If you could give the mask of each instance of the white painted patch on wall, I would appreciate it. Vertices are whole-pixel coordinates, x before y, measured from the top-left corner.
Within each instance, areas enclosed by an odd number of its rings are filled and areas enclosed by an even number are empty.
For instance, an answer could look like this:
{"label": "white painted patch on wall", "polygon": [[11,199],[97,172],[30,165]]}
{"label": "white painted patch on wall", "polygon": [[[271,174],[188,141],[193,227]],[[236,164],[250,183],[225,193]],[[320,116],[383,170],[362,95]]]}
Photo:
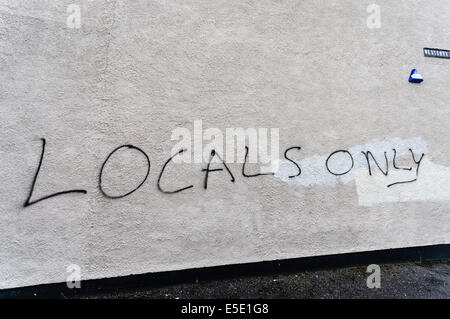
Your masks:
{"label": "white painted patch on wall", "polygon": [[[380,141],[376,140],[366,144],[352,147],[343,152],[336,153],[329,158],[330,154],[322,155],[314,155],[299,161],[302,172],[300,176],[293,178],[288,178],[296,173],[296,168],[287,160],[281,160],[274,176],[289,184],[310,187],[316,185],[326,185],[334,188],[338,183],[345,184],[355,181],[360,206],[369,206],[380,203],[391,202],[445,200],[450,200],[450,168],[432,163],[430,156],[427,152],[427,144],[421,137],[409,138],[411,139],[391,138]],[[340,176],[330,173],[326,166],[328,157],[328,165],[331,171],[337,174],[349,172]],[[371,169],[370,170],[365,153],[369,151],[374,158],[368,155]],[[386,167],[385,151],[388,162]],[[380,167],[375,164],[375,159]]]}
{"label": "white painted patch on wall", "polygon": [[[288,177],[296,173],[296,169],[291,162],[284,160],[280,161],[278,170],[275,176],[288,183],[295,185],[309,186],[320,185],[336,186],[338,182],[346,184],[355,179],[355,172],[362,168],[367,174],[367,161],[361,152],[369,151],[383,164],[381,160],[385,151],[391,153],[389,155],[392,160],[393,154],[393,149],[396,149],[397,157],[408,155],[410,147],[416,153],[427,153],[427,144],[421,137],[407,139],[393,138],[380,141],[376,140],[366,144],[352,147],[346,150],[353,155],[354,167],[350,172],[341,176],[336,176],[328,172],[326,168],[326,161],[330,154],[320,155],[315,155],[301,160],[300,165],[302,170],[302,174],[294,179]],[[343,172],[349,169],[349,160],[347,156],[337,155],[330,159],[330,164],[335,172]]]}
{"label": "white painted patch on wall", "polygon": [[[443,201],[450,200],[450,168],[432,163],[429,157],[425,156],[420,166],[419,176],[415,182],[395,185],[391,187],[386,187],[386,182],[390,183],[400,179],[400,174],[406,175],[408,173],[398,171],[387,177],[380,174],[369,176],[367,170],[361,169],[356,170],[356,187],[358,195],[358,201],[360,206],[371,206],[377,204],[389,202],[426,201]],[[408,176],[404,176],[407,180]]]}

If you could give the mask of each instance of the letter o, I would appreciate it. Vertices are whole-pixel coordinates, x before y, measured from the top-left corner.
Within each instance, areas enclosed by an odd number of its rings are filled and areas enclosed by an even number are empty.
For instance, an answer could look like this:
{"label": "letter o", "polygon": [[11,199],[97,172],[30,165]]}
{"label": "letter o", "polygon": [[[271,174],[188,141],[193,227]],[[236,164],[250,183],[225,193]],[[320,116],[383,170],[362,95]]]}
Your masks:
{"label": "letter o", "polygon": [[[346,150],[338,150],[330,154],[326,161],[326,167],[328,171],[332,174],[336,176],[339,176],[344,175],[351,171],[354,166],[354,161],[352,156],[351,153]],[[328,162],[331,157],[337,153],[346,153],[350,156],[351,162],[351,167],[346,171],[342,173],[336,173],[331,171],[328,165]]]}
{"label": "letter o", "polygon": [[[99,188],[102,194],[106,197],[112,199],[117,199],[125,197],[131,194],[141,187],[145,182],[149,175],[150,169],[150,161],[148,155],[141,149],[135,146],[131,145],[122,145],[113,150],[107,157],[103,163],[101,167],[100,173],[99,176]],[[140,152],[145,156],[147,163],[148,166],[147,171],[145,177],[139,185],[135,188],[129,192],[122,195],[115,195],[117,196],[110,195],[105,192],[102,187],[102,176],[105,165],[113,154],[123,148],[127,148],[136,150]]]}

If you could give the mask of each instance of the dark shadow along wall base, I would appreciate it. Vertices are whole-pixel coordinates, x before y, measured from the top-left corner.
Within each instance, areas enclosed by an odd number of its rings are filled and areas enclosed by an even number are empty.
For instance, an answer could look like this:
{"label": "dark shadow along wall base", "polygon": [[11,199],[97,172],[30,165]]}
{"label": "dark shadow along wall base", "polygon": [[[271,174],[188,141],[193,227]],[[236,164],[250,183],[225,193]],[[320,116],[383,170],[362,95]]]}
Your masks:
{"label": "dark shadow along wall base", "polygon": [[9,289],[0,291],[0,298],[60,298],[92,294],[122,289],[169,286],[170,285],[200,281],[233,278],[245,276],[252,276],[313,270],[366,265],[373,264],[383,264],[407,262],[417,262],[437,260],[450,260],[450,244],[394,249],[311,257],[232,265],[153,273],[120,277],[82,281],[80,289],[68,289],[65,283],[51,284]]}

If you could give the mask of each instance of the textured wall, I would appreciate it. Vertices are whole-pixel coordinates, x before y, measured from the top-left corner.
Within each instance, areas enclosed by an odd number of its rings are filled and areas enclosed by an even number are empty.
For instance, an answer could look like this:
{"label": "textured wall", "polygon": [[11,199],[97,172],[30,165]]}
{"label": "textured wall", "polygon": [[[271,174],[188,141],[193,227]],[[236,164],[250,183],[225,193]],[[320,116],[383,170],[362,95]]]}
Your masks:
{"label": "textured wall", "polygon": [[[381,28],[367,27],[368,7],[373,1],[308,0],[274,1],[221,0],[203,1],[80,1],[81,28],[72,28],[67,23],[69,1],[0,1],[0,288],[66,281],[68,264],[79,265],[84,279],[216,265],[411,246],[450,243],[450,176],[449,141],[450,105],[450,60],[423,57],[422,47],[450,48],[450,7],[447,0],[375,1],[381,7]],[[177,194],[164,194],[157,189],[157,178],[175,143],[170,136],[177,127],[192,128],[196,120],[203,120],[203,128],[279,128],[281,165],[274,176],[245,177],[241,173],[241,163],[228,164],[236,180],[232,183],[226,171],[210,173],[207,190],[203,188],[205,163],[171,165],[164,177],[164,189],[174,189],[188,184],[195,186]],[[99,172],[109,152],[124,144],[136,145],[148,155],[151,165],[148,179],[137,191],[121,199],[106,198],[99,189]],[[146,159],[136,150],[125,151],[110,161],[103,180],[106,192],[120,194],[137,186],[146,174]],[[329,173],[325,165],[327,157],[336,150],[348,150],[355,162],[352,171],[339,177]],[[302,150],[289,153],[303,171],[299,177],[289,178],[297,169],[282,157],[284,150],[297,145]],[[386,170],[384,152],[389,163],[387,177],[372,163],[371,176],[363,152],[371,151],[382,169]],[[45,152],[29,205],[25,207],[43,148],[41,137],[46,139]],[[416,67],[426,79],[421,85],[408,84],[409,71]],[[87,191],[60,195],[34,203],[38,199],[57,192],[76,189]],[[349,158],[333,157],[335,170],[345,168]],[[397,153],[397,166],[410,169],[394,168],[393,148]]]}

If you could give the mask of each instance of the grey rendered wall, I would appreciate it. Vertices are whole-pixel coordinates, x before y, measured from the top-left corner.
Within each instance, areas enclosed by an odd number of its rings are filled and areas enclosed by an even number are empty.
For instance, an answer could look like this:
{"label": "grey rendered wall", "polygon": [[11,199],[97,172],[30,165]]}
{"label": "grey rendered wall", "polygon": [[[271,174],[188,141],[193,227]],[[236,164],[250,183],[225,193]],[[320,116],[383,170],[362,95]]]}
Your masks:
{"label": "grey rendered wall", "polygon": [[[376,1],[381,10],[381,28],[368,28],[366,8],[375,1],[356,0],[224,1],[24,1],[0,0],[0,288],[66,281],[68,265],[79,265],[83,279],[90,279],[206,266],[403,247],[450,243],[450,160],[448,154],[450,147],[450,60],[423,57],[422,47],[450,48],[450,6],[448,0]],[[228,164],[235,178],[234,184],[225,171],[210,173],[207,190],[203,186],[206,163],[170,165],[164,177],[164,189],[195,186],[177,194],[164,194],[157,189],[157,178],[174,145],[170,134],[179,127],[191,129],[199,119],[206,128],[279,128],[280,165],[274,176],[245,177],[241,173],[242,163]],[[139,190],[121,199],[106,198],[99,190],[99,171],[110,151],[123,144],[133,144],[147,153],[151,164],[149,177]],[[145,157],[131,150],[112,162],[104,181],[116,194],[135,187],[146,173]],[[329,173],[325,165],[327,157],[336,150],[348,150],[355,162],[352,171],[339,178]],[[88,192],[63,194],[24,207],[42,151],[41,137],[46,139],[45,154],[31,201],[59,191],[78,189]],[[67,6],[74,3],[81,7],[81,28],[69,28]],[[388,177],[373,165],[370,176],[364,152],[369,150],[385,170],[384,153],[388,154]],[[296,179],[287,177],[297,172],[295,166],[283,157],[284,150],[295,145],[302,149],[288,153],[303,171]],[[411,69],[417,67],[426,80],[418,86],[407,82]],[[348,164],[348,157],[333,157],[335,170]],[[393,148],[397,150],[397,165],[411,170],[396,169],[393,164]]]}

